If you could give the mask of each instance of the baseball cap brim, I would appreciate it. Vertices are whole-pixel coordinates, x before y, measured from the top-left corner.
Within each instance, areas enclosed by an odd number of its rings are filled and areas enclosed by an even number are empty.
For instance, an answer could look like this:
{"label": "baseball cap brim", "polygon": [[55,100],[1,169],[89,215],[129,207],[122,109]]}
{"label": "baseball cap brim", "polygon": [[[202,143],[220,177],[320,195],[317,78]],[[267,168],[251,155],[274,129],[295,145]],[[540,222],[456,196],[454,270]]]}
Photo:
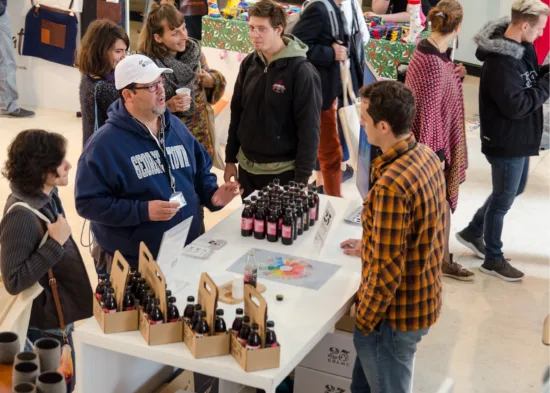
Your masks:
{"label": "baseball cap brim", "polygon": [[134,83],[143,84],[148,84],[153,82],[160,76],[165,73],[169,74],[173,73],[173,70],[168,68],[155,68],[146,73],[142,76],[134,81]]}

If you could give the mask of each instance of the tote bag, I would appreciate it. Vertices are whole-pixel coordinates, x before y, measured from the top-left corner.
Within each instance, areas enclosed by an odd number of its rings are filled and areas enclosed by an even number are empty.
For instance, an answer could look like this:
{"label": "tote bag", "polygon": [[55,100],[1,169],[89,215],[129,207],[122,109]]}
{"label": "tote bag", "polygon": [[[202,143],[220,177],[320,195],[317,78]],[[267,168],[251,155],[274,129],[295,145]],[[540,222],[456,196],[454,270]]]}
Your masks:
{"label": "tote bag", "polygon": [[349,70],[344,63],[340,63],[343,92],[343,107],[338,110],[338,113],[344,136],[350,155],[351,165],[355,168],[357,168],[357,164],[360,132],[360,105],[354,93],[350,74]]}

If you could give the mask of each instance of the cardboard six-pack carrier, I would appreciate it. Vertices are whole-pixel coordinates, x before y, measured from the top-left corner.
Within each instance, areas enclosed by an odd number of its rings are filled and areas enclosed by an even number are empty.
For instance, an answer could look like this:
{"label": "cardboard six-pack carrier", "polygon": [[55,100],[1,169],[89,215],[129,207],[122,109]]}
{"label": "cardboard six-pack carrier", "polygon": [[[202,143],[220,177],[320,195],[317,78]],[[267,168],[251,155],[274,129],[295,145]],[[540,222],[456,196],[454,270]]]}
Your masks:
{"label": "cardboard six-pack carrier", "polygon": [[215,335],[215,320],[219,293],[218,288],[214,282],[207,273],[202,273],[200,280],[198,294],[198,302],[206,313],[206,321],[210,330],[210,336],[197,338],[191,326],[188,322],[184,322],[184,342],[195,359],[227,355],[230,353],[230,339],[231,333],[227,332],[219,335]]}
{"label": "cardboard six-pack carrier", "polygon": [[93,312],[102,330],[106,334],[117,333],[138,330],[138,310],[126,311],[122,311],[122,305],[129,274],[129,265],[119,251],[116,251],[113,258],[111,273],[111,280],[112,286],[115,292],[115,298],[117,306],[117,312],[111,313],[105,313],[99,300],[94,295],[93,304]]}
{"label": "cardboard six-pack carrier", "polygon": [[266,335],[267,309],[267,303],[261,294],[252,285],[244,285],[244,314],[250,318],[250,323],[257,323],[259,327],[259,333],[261,340],[261,349],[252,350],[248,350],[240,343],[235,335],[231,333],[231,354],[239,364],[245,371],[250,372],[280,367],[280,345],[269,348],[264,348]]}
{"label": "cardboard six-pack carrier", "polygon": [[139,256],[139,271],[141,275],[151,287],[157,297],[160,301],[160,309],[164,317],[163,324],[151,325],[143,310],[139,310],[139,329],[143,337],[148,345],[158,345],[172,343],[181,342],[183,338],[183,322],[181,321],[167,323],[166,281],[164,275],[152,256],[145,243],[141,242]]}

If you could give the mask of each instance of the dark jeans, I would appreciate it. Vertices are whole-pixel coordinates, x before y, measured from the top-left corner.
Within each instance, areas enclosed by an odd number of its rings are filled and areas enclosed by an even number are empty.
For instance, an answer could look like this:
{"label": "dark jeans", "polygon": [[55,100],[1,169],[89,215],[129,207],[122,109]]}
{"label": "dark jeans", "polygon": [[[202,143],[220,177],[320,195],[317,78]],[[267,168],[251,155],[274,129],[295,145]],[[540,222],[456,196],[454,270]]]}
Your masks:
{"label": "dark jeans", "polygon": [[[51,338],[55,339],[60,342],[62,348],[64,344],[63,337],[62,333],[60,329],[44,330],[40,330],[35,328],[29,327],[27,338],[34,344],[38,340],[42,338]],[[67,325],[67,330],[69,345],[71,348],[71,354],[73,365],[73,376],[70,382],[67,383],[67,393],[73,392],[75,386],[76,380],[76,369],[75,354],[74,345],[73,341],[72,334],[74,330],[74,324]],[[30,346],[26,345],[25,348],[26,351],[31,351],[32,349]]]}
{"label": "dark jeans", "polygon": [[367,337],[355,327],[354,340],[354,345],[357,351],[357,355],[352,376],[351,393],[410,393],[414,361],[417,345],[428,332],[429,328],[413,331],[404,332],[393,329],[389,323],[381,322]]}
{"label": "dark jeans", "polygon": [[485,252],[485,260],[501,260],[503,257],[502,249],[503,245],[501,238],[503,227],[504,217],[512,205],[516,197],[524,191],[527,181],[529,166],[529,157],[497,157],[485,156],[491,165],[492,179],[492,193],[481,208],[477,211],[469,225],[468,229],[474,237],[483,237],[486,245]]}
{"label": "dark jeans", "polygon": [[260,190],[271,182],[277,177],[280,181],[281,186],[287,185],[291,181],[295,181],[295,171],[293,170],[284,172],[280,174],[259,175],[255,175],[248,172],[243,169],[239,165],[238,170],[239,182],[243,191],[242,198],[243,200],[255,191]]}

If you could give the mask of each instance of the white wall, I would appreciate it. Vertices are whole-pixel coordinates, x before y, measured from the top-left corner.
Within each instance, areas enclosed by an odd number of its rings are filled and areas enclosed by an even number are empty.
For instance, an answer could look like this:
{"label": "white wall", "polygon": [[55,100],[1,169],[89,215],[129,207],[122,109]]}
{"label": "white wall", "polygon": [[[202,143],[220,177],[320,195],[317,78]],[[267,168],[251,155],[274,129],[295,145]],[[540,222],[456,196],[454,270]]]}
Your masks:
{"label": "white wall", "polygon": [[[17,83],[19,96],[18,105],[24,107],[38,107],[56,109],[76,112],[80,110],[78,90],[80,79],[80,74],[78,69],[46,61],[38,58],[22,56],[18,54],[16,48],[17,76]],[[12,24],[13,36],[19,38],[17,34],[24,27],[26,15],[30,8],[30,1],[8,1],[8,11]]]}

